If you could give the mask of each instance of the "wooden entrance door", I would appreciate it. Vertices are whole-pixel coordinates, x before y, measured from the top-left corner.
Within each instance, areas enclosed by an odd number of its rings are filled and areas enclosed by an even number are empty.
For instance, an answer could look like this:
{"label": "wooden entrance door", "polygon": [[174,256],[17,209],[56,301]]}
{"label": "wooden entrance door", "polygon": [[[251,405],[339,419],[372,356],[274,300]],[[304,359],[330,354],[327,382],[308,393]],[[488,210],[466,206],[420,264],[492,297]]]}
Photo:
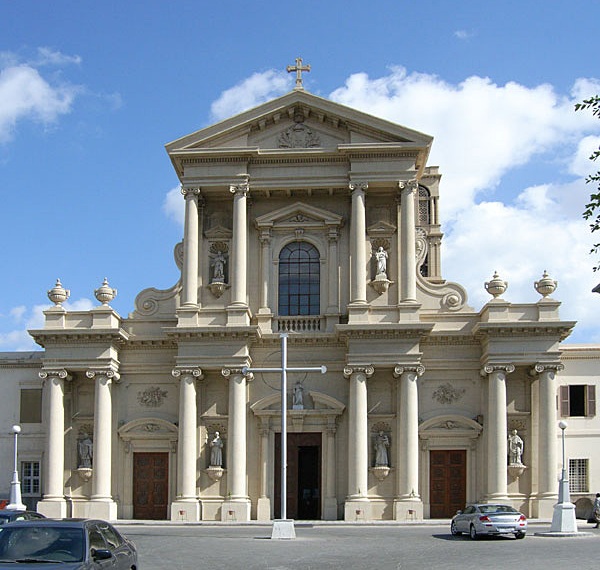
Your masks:
{"label": "wooden entrance door", "polygon": [[168,518],[168,474],[169,454],[161,452],[140,452],[134,454],[133,483],[133,519],[156,520],[164,520]]}
{"label": "wooden entrance door", "polygon": [[430,518],[451,518],[460,509],[464,508],[466,500],[466,450],[431,450],[430,455]]}
{"label": "wooden entrance door", "polygon": [[[299,520],[319,520],[321,515],[321,433],[288,433],[287,444],[287,498],[286,513],[288,518]],[[281,518],[281,434],[277,433],[275,439],[275,465],[274,506],[275,518]]]}

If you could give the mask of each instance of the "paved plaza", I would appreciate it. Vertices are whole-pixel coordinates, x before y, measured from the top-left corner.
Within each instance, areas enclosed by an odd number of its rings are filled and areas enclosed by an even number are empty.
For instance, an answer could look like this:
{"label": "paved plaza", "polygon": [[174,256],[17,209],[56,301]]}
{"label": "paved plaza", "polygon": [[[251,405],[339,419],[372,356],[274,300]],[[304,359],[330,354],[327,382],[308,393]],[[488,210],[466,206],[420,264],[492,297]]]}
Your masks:
{"label": "paved plaza", "polygon": [[493,537],[472,541],[467,537],[451,537],[448,522],[428,522],[421,524],[349,524],[296,523],[296,540],[271,540],[271,526],[262,524],[118,524],[119,528],[135,542],[139,549],[140,570],[194,570],[199,569],[290,570],[375,569],[379,570],[446,569],[478,570],[485,568],[496,570],[506,569],[549,570],[567,568],[581,569],[595,566],[600,546],[600,531],[581,521],[579,530],[588,533],[584,536],[568,538],[545,538],[533,534],[549,529],[549,523],[530,523],[528,536],[522,541],[509,537]]}

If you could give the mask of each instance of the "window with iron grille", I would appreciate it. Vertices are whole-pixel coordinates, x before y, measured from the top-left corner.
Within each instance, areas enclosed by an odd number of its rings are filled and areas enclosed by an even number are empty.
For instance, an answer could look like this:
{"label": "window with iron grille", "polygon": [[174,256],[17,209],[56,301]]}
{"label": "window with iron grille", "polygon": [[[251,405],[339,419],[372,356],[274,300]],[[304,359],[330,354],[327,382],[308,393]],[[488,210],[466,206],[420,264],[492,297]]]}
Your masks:
{"label": "window with iron grille", "polygon": [[569,486],[570,492],[579,493],[585,493],[589,492],[588,477],[588,461],[587,457],[582,459],[569,459]]}
{"label": "window with iron grille", "polygon": [[320,257],[317,248],[306,242],[299,241],[288,244],[281,251],[279,257],[279,295],[278,308],[280,316],[320,315]]}
{"label": "window with iron grille", "polygon": [[431,222],[431,214],[430,193],[428,189],[422,186],[419,186],[418,191],[418,213],[419,225],[429,225]]}
{"label": "window with iron grille", "polygon": [[40,461],[21,461],[21,483],[23,495],[40,495]]}

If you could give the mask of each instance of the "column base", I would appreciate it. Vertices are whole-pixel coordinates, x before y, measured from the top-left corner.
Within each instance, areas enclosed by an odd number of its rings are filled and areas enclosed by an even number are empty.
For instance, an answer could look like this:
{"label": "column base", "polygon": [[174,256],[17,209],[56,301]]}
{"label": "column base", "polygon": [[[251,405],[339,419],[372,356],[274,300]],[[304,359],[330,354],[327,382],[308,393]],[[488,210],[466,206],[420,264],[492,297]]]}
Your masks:
{"label": "column base", "polygon": [[86,506],[87,513],[86,518],[95,518],[109,521],[113,521],[117,520],[117,503],[111,499],[105,500],[96,500],[92,499]]}
{"label": "column base", "polygon": [[338,514],[338,505],[335,497],[333,498],[325,498],[323,508],[323,520],[337,520]]}
{"label": "column base", "polygon": [[549,519],[553,518],[554,506],[557,502],[557,496],[558,495],[554,494],[549,496],[544,496],[535,498],[531,501],[532,507],[531,506],[532,511],[530,516],[537,518],[544,519]]}
{"label": "column base", "polygon": [[263,310],[267,312],[261,312],[263,309],[261,309],[256,315],[257,324],[262,333],[267,334],[272,334],[272,323],[273,313],[268,309]]}
{"label": "column base", "polygon": [[371,505],[369,500],[367,498],[358,500],[354,499],[346,500],[344,507],[344,520],[351,522],[367,521],[371,519]]}
{"label": "column base", "polygon": [[394,499],[394,521],[400,521],[423,520],[423,504],[420,499],[413,498],[409,499]]}
{"label": "column base", "polygon": [[348,324],[367,323],[369,322],[369,317],[370,305],[365,302],[358,302],[356,303],[352,303],[348,305]]}
{"label": "column base", "polygon": [[44,499],[38,502],[36,508],[37,512],[48,518],[57,518],[61,519],[67,517],[67,501],[63,498],[61,499]]}
{"label": "column base", "polygon": [[178,320],[177,327],[179,328],[194,327],[198,326],[198,313],[199,307],[195,305],[188,305],[179,307],[176,312]]}
{"label": "column base", "polygon": [[257,521],[269,521],[272,519],[271,508],[271,502],[270,498],[266,497],[259,497],[257,504]]}
{"label": "column base", "polygon": [[411,322],[419,322],[419,309],[421,308],[421,304],[415,301],[402,301],[398,306],[398,315],[400,323]]}
{"label": "column base", "polygon": [[250,313],[249,309],[247,305],[230,305],[226,307],[227,319],[226,326],[250,326]]}
{"label": "column base", "polygon": [[180,501],[175,501],[171,503],[170,514],[170,520],[172,521],[197,522],[201,520],[201,512],[199,500],[182,500]]}
{"label": "column base", "polygon": [[221,522],[246,522],[250,520],[251,508],[251,503],[249,499],[244,500],[228,501],[223,501],[221,508]]}

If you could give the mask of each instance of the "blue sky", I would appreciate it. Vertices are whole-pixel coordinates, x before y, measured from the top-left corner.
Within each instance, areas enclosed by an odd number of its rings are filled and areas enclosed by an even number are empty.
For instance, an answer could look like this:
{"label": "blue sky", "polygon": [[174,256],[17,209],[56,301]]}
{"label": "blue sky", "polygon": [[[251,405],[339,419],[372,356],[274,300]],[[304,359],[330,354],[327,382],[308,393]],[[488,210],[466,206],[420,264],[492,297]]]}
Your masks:
{"label": "blue sky", "polygon": [[169,288],[178,278],[172,252],[182,235],[182,201],[177,192],[177,179],[164,149],[164,144],[291,89],[294,81],[284,70],[298,55],[313,66],[304,83],[311,92],[434,136],[430,165],[440,165],[444,240],[442,266],[443,277],[466,286],[471,306],[478,310],[489,298],[482,285],[496,270],[510,284],[504,298],[514,303],[538,301],[533,285],[545,269],[559,284],[554,297],[562,301],[561,318],[579,321],[571,342],[600,342],[600,296],[590,292],[600,279],[591,269],[597,261],[588,254],[593,240],[580,214],[592,188],[582,181],[595,167],[587,158],[600,143],[600,121],[573,109],[575,101],[600,92],[598,24],[600,9],[598,0],[484,2],[467,0],[376,1],[230,2],[156,1],[53,2],[0,0],[0,158],[2,295],[0,301],[0,351],[36,349],[25,330],[42,326],[42,309],[50,304],[46,294],[58,277],[71,292],[67,308],[89,308],[96,304],[93,293],[106,276],[119,293],[111,305],[124,317],[133,310],[136,293],[148,287]]}

